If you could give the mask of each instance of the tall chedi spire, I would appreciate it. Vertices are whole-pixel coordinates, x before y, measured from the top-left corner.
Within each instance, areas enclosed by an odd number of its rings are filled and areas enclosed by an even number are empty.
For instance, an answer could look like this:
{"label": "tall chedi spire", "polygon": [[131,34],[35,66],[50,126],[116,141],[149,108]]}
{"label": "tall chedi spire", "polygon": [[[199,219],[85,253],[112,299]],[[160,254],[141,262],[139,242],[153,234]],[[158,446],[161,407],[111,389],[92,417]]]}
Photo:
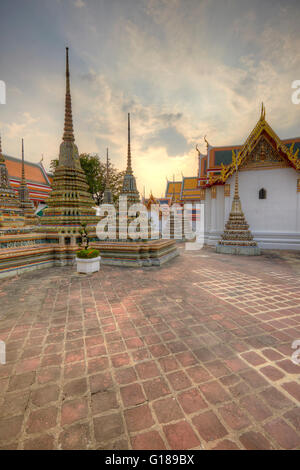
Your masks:
{"label": "tall chedi spire", "polygon": [[132,170],[131,157],[131,146],[130,137],[131,139],[130,132],[130,113],[128,113],[128,143],[127,160],[127,167],[126,172],[128,175],[132,175],[133,174]]}
{"label": "tall chedi spire", "polygon": [[25,223],[30,225],[34,225],[37,223],[38,219],[35,214],[34,205],[29,196],[29,192],[25,176],[24,148],[24,140],[22,137],[22,157],[21,172],[21,176],[20,185],[18,189],[18,193],[21,207],[23,211],[23,215],[25,216]]}
{"label": "tall chedi spire", "polygon": [[72,106],[71,102],[70,85],[69,59],[68,46],[67,48],[66,46],[66,83],[65,106],[65,114],[64,129],[63,140],[66,142],[74,142],[75,140],[73,130]]}
{"label": "tall chedi spire", "polygon": [[7,169],[4,156],[2,152],[2,140],[0,134],[0,227],[5,229],[9,228],[20,227],[24,225],[25,219],[23,215],[23,211],[20,205],[19,199],[13,188],[11,187],[10,183]]}
{"label": "tall chedi spire", "polygon": [[128,142],[127,161],[127,165],[126,172],[124,176],[122,190],[121,194],[125,196],[126,194],[128,203],[131,204],[138,202],[140,202],[140,196],[136,184],[136,180],[133,174],[132,166],[131,153],[131,144],[130,121],[130,113],[128,113]]}
{"label": "tall chedi spire", "polygon": [[220,253],[242,254],[247,255],[260,255],[260,250],[253,238],[253,236],[246,221],[242,208],[239,193],[239,182],[238,159],[237,155],[235,155],[235,160],[236,170],[235,175],[234,196],[232,202],[232,206],[228,221],[225,226],[224,232],[216,247],[216,251]]}
{"label": "tall chedi spire", "polygon": [[86,224],[88,232],[94,232],[98,219],[95,214],[94,203],[88,188],[85,174],[81,168],[78,149],[75,140],[73,129],[73,124],[70,83],[69,56],[69,51],[66,47],[66,68],[65,77],[66,81],[65,102],[64,130],[62,143],[60,144],[58,165],[55,170],[53,179],[52,190],[49,197],[46,202],[48,206],[44,211],[41,223],[43,226],[43,230],[55,234],[70,234],[78,235],[82,228],[82,224]]}
{"label": "tall chedi spire", "polygon": [[64,126],[63,141],[60,146],[59,159],[59,164],[71,168],[76,168],[81,169],[78,151],[78,149],[75,143],[75,139],[73,129],[72,104],[71,100],[70,83],[69,58],[69,51],[67,46],[66,51],[66,67],[65,78],[66,82],[65,99],[65,109]]}
{"label": "tall chedi spire", "polygon": [[109,182],[109,164],[108,149],[107,147],[106,162],[106,174],[105,189],[103,197],[103,203],[106,204],[112,204],[113,202],[113,198]]}

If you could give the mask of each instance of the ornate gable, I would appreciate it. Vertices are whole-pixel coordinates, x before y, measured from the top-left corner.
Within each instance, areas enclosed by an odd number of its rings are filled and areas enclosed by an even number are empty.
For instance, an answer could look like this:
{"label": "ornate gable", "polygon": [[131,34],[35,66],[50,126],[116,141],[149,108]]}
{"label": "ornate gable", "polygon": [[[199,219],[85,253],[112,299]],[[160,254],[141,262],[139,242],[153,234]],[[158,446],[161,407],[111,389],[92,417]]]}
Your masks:
{"label": "ornate gable", "polygon": [[252,151],[248,155],[244,162],[240,166],[240,170],[263,169],[267,169],[277,167],[288,167],[289,165],[287,161],[270,142],[266,135],[261,135]]}
{"label": "ornate gable", "polygon": [[232,150],[232,162],[228,165],[221,164],[221,174],[216,176],[210,175],[209,180],[209,185],[218,184],[224,184],[226,181],[235,171],[237,163],[239,169],[262,168],[270,168],[286,166],[293,167],[295,170],[300,171],[300,159],[298,159],[299,148],[296,152],[293,151],[294,143],[288,148],[280,139],[269,125],[265,119],[265,109],[262,103],[261,115],[259,120],[242,147],[237,153]]}

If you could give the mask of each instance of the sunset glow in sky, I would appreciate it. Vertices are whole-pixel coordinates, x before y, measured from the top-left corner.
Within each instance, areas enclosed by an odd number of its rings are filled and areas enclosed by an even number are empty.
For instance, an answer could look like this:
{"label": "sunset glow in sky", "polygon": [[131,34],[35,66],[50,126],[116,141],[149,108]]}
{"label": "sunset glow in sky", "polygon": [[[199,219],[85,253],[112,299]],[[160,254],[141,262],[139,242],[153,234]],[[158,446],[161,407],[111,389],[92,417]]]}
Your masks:
{"label": "sunset glow in sky", "polygon": [[300,136],[300,105],[291,103],[292,82],[300,78],[300,2],[295,0],[134,0],[0,0],[0,79],[7,83],[7,105],[0,105],[0,127],[4,153],[20,157],[21,137],[25,139],[25,159],[38,162],[44,154],[44,164],[48,168],[51,159],[57,157],[63,132],[64,96],[65,46],[69,46],[74,129],[79,152],[98,153],[103,159],[108,146],[112,161],[120,170],[126,168],[127,134],[127,112],[131,113],[133,167],[140,193],[146,186],[146,195],[151,189],[157,197],[165,192],[166,177],[180,179],[182,173],[186,176],[194,176],[197,166],[195,144],[205,153],[206,146],[203,140],[205,133],[211,145],[242,144],[259,118],[261,100],[265,103],[267,121],[282,138]]}

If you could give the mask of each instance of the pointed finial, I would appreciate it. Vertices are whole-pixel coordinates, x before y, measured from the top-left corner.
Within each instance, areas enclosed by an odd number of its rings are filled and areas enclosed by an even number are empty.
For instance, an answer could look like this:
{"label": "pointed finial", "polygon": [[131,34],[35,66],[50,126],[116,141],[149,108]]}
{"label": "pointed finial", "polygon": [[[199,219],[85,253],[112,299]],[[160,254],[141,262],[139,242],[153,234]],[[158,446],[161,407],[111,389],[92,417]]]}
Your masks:
{"label": "pointed finial", "polygon": [[0,162],[5,162],[5,161],[2,151],[2,146],[1,133],[0,136]]}
{"label": "pointed finial", "polygon": [[198,150],[198,146],[196,143],[196,150],[198,153],[199,158],[201,155],[201,153],[199,149]]}
{"label": "pointed finial", "polygon": [[21,182],[24,183],[25,181],[25,174],[24,157],[24,140],[22,137],[22,169]]}
{"label": "pointed finial", "polygon": [[130,133],[130,113],[128,113],[128,146],[127,163],[127,168],[126,173],[131,175],[133,174],[132,170],[131,161],[131,150]]}
{"label": "pointed finial", "polygon": [[65,116],[64,129],[63,140],[67,142],[74,142],[75,140],[73,132],[72,108],[71,102],[70,85],[69,60],[69,55],[68,51],[69,49],[70,48],[66,47],[66,84],[65,107]]}
{"label": "pointed finial", "polygon": [[209,144],[206,138],[206,134],[204,137],[204,141],[206,142],[207,148],[207,152],[209,148]]}
{"label": "pointed finial", "polygon": [[261,108],[261,113],[260,120],[265,120],[265,107],[263,102],[262,101]]}

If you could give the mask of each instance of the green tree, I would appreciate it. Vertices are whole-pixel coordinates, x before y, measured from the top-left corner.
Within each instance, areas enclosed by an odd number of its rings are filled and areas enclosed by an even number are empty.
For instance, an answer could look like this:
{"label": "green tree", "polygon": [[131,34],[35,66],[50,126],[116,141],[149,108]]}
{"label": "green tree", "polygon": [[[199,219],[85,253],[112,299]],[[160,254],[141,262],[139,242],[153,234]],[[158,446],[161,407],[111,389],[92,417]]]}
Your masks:
{"label": "green tree", "polygon": [[[106,184],[106,161],[102,162],[97,154],[82,153],[80,156],[81,167],[85,173],[90,192],[97,205],[101,204]],[[120,172],[115,167],[109,160],[109,185],[115,202],[117,200],[122,188],[123,179],[125,171]],[[53,173],[55,170],[58,165],[58,159],[53,159],[50,164],[50,168]]]}

